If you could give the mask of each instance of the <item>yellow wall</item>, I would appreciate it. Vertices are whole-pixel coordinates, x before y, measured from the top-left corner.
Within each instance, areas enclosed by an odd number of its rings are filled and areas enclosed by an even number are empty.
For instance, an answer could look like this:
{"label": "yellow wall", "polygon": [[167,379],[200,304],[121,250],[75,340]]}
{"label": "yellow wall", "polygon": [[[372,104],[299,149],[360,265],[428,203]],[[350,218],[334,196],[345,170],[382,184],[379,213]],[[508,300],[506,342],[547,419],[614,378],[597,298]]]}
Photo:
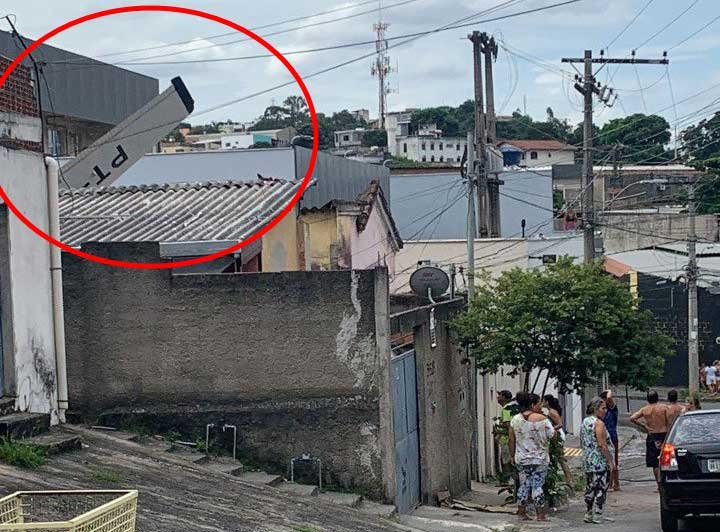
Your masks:
{"label": "yellow wall", "polygon": [[267,272],[292,271],[305,270],[304,265],[300,265],[300,256],[301,248],[299,247],[297,210],[295,210],[290,213],[276,226],[268,233],[263,236],[262,251],[262,271]]}
{"label": "yellow wall", "polygon": [[310,270],[322,270],[335,269],[338,267],[333,265],[332,250],[334,245],[338,240],[338,231],[336,217],[336,211],[334,209],[322,211],[304,213],[301,218],[301,223],[304,229],[305,253],[305,269]]}

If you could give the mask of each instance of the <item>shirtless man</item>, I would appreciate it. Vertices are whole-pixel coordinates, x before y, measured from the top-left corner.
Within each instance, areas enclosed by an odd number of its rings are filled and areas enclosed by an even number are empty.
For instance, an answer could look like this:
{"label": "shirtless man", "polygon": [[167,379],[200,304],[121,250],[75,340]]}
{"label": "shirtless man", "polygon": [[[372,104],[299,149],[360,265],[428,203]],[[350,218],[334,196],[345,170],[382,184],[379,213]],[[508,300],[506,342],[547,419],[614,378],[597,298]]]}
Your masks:
{"label": "shirtless man", "polygon": [[671,428],[674,422],[685,410],[684,406],[678,403],[678,392],[674,389],[669,391],[667,397],[668,401],[667,408],[667,426],[668,430]]}
{"label": "shirtless man", "polygon": [[646,446],[646,466],[652,468],[657,482],[660,480],[659,461],[660,449],[667,433],[668,429],[668,415],[667,406],[658,402],[659,398],[657,392],[652,390],[647,393],[647,400],[648,404],[635,413],[630,417],[630,421],[638,426],[647,433]]}

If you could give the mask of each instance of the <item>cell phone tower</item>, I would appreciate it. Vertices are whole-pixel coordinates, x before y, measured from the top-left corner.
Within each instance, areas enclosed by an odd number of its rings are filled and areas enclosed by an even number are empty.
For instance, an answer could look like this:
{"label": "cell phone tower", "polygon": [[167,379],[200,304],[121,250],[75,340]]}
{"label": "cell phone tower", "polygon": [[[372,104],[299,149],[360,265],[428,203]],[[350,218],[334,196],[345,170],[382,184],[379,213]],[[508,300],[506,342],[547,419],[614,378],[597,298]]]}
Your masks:
{"label": "cell phone tower", "polygon": [[376,34],[376,47],[377,55],[371,67],[371,74],[378,77],[378,98],[379,122],[380,128],[384,129],[387,109],[387,95],[392,92],[388,78],[393,69],[390,64],[390,58],[387,52],[388,48],[388,43],[385,36],[389,24],[382,21],[382,0],[379,0],[378,15],[378,22],[372,26]]}

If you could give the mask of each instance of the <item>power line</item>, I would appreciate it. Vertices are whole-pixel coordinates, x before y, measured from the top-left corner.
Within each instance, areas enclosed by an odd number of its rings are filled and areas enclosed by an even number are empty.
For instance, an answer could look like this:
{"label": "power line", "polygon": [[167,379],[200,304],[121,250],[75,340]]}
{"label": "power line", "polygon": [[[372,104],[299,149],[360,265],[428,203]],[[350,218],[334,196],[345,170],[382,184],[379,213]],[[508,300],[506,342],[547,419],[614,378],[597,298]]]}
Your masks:
{"label": "power line", "polygon": [[[471,22],[462,22],[464,21],[477,18],[490,11],[494,11],[506,4],[513,3],[518,0],[511,0],[505,3],[460,19],[435,29],[417,33],[411,38],[389,46],[388,49],[404,45],[426,36],[445,31],[473,25],[512,18],[528,14],[540,12],[559,7],[577,3],[584,0],[567,0],[541,7],[517,12],[489,19]],[[277,90],[295,84],[295,80],[283,83],[211,107],[193,114],[193,116],[198,116],[212,112]],[[351,59],[303,76],[305,80],[333,71],[373,56],[377,53],[373,51]],[[172,124],[166,123],[136,132],[129,136],[113,138],[112,142],[116,142],[139,134],[156,130]]]}
{"label": "power line", "polygon": [[[487,23],[537,12],[579,2],[585,0],[568,0],[550,5],[477,21],[462,23],[451,23],[436,29],[399,35],[385,38],[386,41],[407,40],[388,47],[393,48],[422,37],[441,32],[468,27],[481,23]],[[273,53],[264,53],[236,57],[194,60],[143,62],[154,57],[146,57],[141,61],[134,60],[114,63],[108,66],[143,66],[216,62],[236,61],[275,57]],[[367,40],[348,43],[344,43],[308,49],[284,52],[283,55],[304,54],[369,45],[375,45],[376,40]],[[479,17],[509,7],[522,0],[508,0],[502,3],[458,20],[464,21]],[[83,60],[76,61],[60,61],[50,62],[50,64],[82,64],[88,67],[104,66],[104,63],[90,62]],[[358,59],[364,59],[371,55],[375,55],[376,51]]]}
{"label": "power line", "polygon": [[[263,34],[259,36],[266,38],[289,33],[305,29],[318,27],[344,21],[363,16],[376,13],[377,9],[372,9],[344,16],[285,29]],[[228,46],[230,45],[253,41],[252,37],[244,37],[222,43],[215,43],[190,49],[147,56],[142,58],[144,60],[157,59],[192,53],[208,49]],[[385,10],[417,2],[418,0],[401,0],[401,1],[385,6]]]}
{"label": "power line", "polygon": [[630,21],[609,43],[605,46],[605,49],[608,50],[637,20],[647,9],[655,0],[649,0],[641,9]]}
{"label": "power line", "polygon": [[668,52],[680,46],[688,41],[703,31],[711,25],[720,20],[720,15],[719,15],[712,19],[700,28],[685,38],[668,49]]}
{"label": "power line", "polygon": [[699,3],[699,0],[694,0],[693,3],[683,10],[682,12],[656,32],[649,37],[639,45],[635,47],[636,50],[640,49],[661,34],[681,18]]}
{"label": "power line", "polygon": [[[320,12],[314,14],[296,17],[272,23],[257,26],[249,27],[250,31],[255,31],[265,29],[303,20],[309,19],[324,15],[352,9],[370,4],[374,4],[377,0],[365,0],[365,1],[352,4]],[[110,57],[168,48],[193,43],[198,39],[191,40],[186,40],[154,46],[104,54],[97,57]],[[233,31],[207,36],[200,39],[204,40],[208,40],[236,35],[238,31]]]}

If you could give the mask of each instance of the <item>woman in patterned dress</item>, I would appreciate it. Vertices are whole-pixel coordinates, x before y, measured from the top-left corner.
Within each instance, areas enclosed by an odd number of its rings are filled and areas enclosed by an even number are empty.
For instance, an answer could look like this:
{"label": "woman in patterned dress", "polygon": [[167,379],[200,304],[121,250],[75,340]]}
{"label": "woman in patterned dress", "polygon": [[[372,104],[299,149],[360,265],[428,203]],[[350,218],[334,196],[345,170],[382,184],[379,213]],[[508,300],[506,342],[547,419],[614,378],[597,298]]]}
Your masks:
{"label": "woman in patterned dress", "polygon": [[603,421],[607,410],[604,400],[598,397],[590,402],[587,409],[588,416],[584,419],[580,431],[586,477],[585,501],[587,509],[584,520],[587,523],[600,524],[604,521],[613,521],[608,517],[603,518],[603,511],[607,496],[607,492],[610,484],[611,472],[616,470],[617,466],[614,462],[613,457],[614,449],[608,432]]}
{"label": "woman in patterned dress", "polygon": [[545,499],[543,488],[548,467],[550,462],[549,449],[550,441],[555,433],[551,422],[541,413],[542,407],[541,399],[538,395],[521,392],[515,396],[522,412],[511,419],[509,433],[509,441],[511,453],[519,475],[519,482],[516,495],[518,503],[518,514],[522,520],[529,520],[527,508],[531,501],[535,508],[538,522],[546,520]]}

